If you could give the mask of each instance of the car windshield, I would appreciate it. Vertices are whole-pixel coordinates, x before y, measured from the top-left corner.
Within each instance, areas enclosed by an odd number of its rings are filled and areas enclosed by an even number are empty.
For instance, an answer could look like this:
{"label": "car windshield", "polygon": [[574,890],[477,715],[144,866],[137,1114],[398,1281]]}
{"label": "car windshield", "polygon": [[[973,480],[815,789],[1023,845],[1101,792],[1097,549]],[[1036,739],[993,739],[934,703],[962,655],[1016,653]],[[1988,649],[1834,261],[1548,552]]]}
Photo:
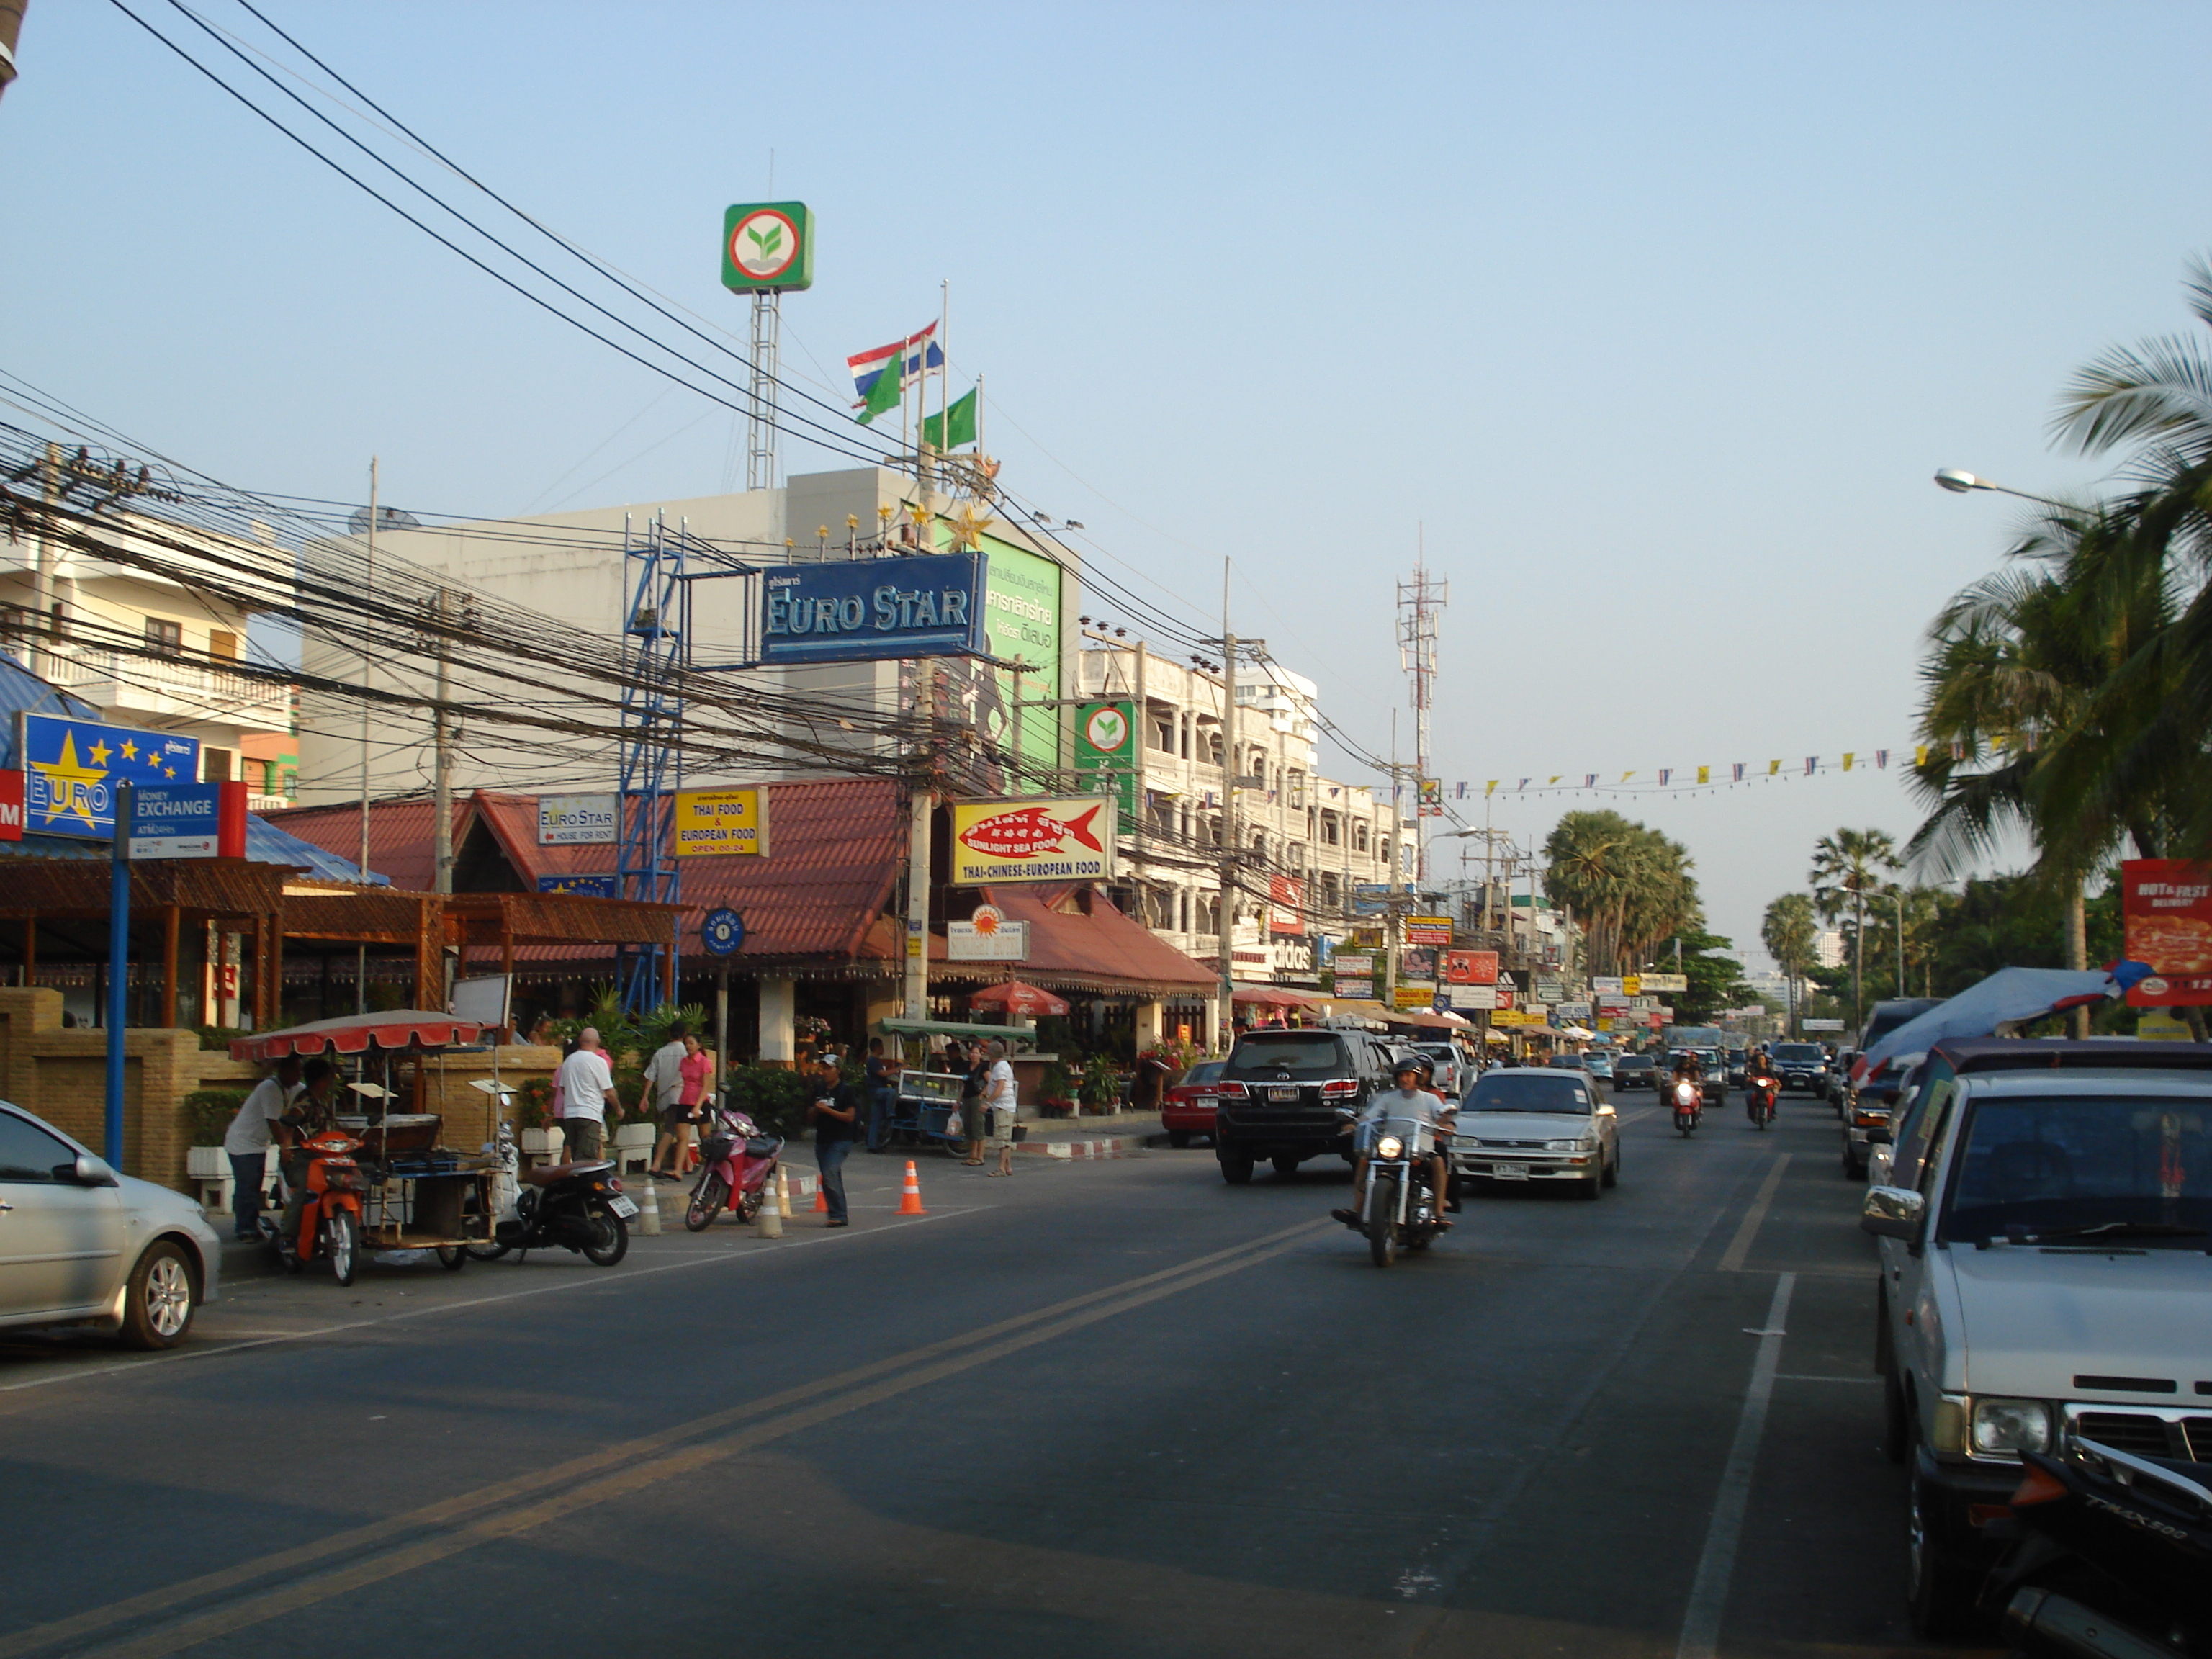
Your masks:
{"label": "car windshield", "polygon": [[1594,1106],[1583,1079],[1571,1076],[1551,1078],[1536,1070],[1516,1069],[1487,1073],[1477,1081],[1467,1097],[1462,1110],[1475,1112],[1488,1111],[1590,1115]]}
{"label": "car windshield", "polygon": [[2134,1243],[2170,1237],[2198,1249],[2212,1224],[2212,1100],[2057,1097],[1980,1101],[1973,1106],[1941,1233],[1942,1239],[1970,1242],[2124,1238]]}
{"label": "car windshield", "polygon": [[1226,1064],[1224,1076],[1234,1079],[1273,1076],[1287,1070],[1293,1078],[1330,1078],[1352,1070],[1340,1038],[1322,1034],[1295,1034],[1278,1037],[1247,1038],[1240,1042]]}
{"label": "car windshield", "polygon": [[1183,1085],[1199,1085],[1212,1083],[1220,1078],[1227,1063],[1224,1060],[1206,1060],[1198,1062],[1190,1066],[1181,1080]]}
{"label": "car windshield", "polygon": [[1775,1044],[1769,1052],[1778,1064],[1796,1063],[1820,1063],[1824,1058],[1823,1052],[1817,1045],[1807,1043],[1784,1043]]}

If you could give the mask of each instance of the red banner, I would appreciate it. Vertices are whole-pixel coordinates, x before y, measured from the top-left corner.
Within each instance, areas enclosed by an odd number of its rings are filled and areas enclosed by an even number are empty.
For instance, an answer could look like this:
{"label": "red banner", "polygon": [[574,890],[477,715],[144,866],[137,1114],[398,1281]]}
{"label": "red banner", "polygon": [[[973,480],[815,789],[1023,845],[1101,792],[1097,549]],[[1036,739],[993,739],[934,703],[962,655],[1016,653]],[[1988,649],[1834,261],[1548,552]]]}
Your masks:
{"label": "red banner", "polygon": [[1443,953],[1442,960],[1443,975],[1445,983],[1465,985],[1493,985],[1498,982],[1498,953],[1494,951],[1451,951]]}
{"label": "red banner", "polygon": [[2148,964],[2154,972],[2128,990],[2126,1001],[2139,1007],[2212,1004],[2212,867],[2188,860],[2138,860],[2121,863],[2125,957]]}
{"label": "red banner", "polygon": [[1270,877],[1269,932],[1278,935],[1302,935],[1307,931],[1303,914],[1304,882],[1301,879],[1281,875]]}
{"label": "red banner", "polygon": [[0,770],[0,840],[20,841],[23,836],[25,825],[25,775],[21,770]]}

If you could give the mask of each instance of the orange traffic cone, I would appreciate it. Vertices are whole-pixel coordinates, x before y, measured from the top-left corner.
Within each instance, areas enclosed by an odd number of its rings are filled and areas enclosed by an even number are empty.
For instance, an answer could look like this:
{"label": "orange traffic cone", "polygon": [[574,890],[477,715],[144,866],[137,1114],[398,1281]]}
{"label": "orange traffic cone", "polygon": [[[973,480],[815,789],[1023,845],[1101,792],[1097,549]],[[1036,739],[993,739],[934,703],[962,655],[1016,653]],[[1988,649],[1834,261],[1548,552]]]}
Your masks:
{"label": "orange traffic cone", "polygon": [[829,1210],[826,1197],[826,1188],[818,1175],[816,1178],[816,1194],[811,1212],[816,1213],[826,1213]]}
{"label": "orange traffic cone", "polygon": [[900,1206],[896,1213],[901,1216],[921,1216],[927,1213],[922,1205],[915,1164],[912,1159],[906,1162],[904,1185]]}

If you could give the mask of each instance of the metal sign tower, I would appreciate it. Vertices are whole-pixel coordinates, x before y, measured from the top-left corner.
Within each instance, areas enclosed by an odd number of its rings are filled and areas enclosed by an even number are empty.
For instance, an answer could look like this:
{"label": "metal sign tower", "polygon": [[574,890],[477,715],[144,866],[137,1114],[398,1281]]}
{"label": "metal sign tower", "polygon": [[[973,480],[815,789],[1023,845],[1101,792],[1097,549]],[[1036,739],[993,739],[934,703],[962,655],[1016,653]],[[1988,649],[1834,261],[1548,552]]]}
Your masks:
{"label": "metal sign tower", "polygon": [[811,286],[813,271],[814,221],[810,210],[799,202],[735,204],[726,210],[721,253],[722,282],[731,291],[751,295],[750,374],[749,385],[747,489],[773,489],[777,484],[781,295],[787,291],[802,291]]}
{"label": "metal sign tower", "polygon": [[780,343],[781,291],[757,290],[752,295],[750,349],[751,362],[748,429],[747,490],[753,491],[776,488],[778,454],[778,386]]}
{"label": "metal sign tower", "polygon": [[[668,534],[662,517],[656,515],[642,538],[634,538],[625,523],[624,570],[629,597],[623,627],[624,681],[619,764],[618,889],[624,898],[671,903],[678,902],[680,867],[672,842],[673,792],[682,785],[683,696],[681,680],[686,537]],[[617,967],[625,1008],[634,1014],[648,1012],[663,1000],[671,945],[619,949]]]}
{"label": "metal sign tower", "polygon": [[[1408,675],[1415,725],[1416,820],[1441,812],[1441,800],[1429,801],[1431,769],[1430,721],[1442,615],[1449,600],[1449,580],[1431,576],[1425,569],[1425,553],[1418,554],[1415,573],[1397,583],[1398,637],[1402,670]],[[1425,841],[1417,831],[1416,844],[1420,856],[1419,873],[1425,876]]]}

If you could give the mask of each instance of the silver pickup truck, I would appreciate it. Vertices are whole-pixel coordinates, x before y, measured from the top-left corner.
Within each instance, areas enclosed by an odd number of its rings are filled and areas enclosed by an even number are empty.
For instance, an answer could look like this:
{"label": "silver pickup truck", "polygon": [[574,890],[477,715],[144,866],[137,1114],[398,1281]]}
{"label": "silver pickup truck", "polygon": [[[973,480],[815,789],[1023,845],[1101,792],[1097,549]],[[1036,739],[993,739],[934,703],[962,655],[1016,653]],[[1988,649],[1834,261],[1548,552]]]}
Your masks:
{"label": "silver pickup truck", "polygon": [[1982,1042],[1938,1047],[1885,1184],[1868,1189],[1861,1225],[1878,1237],[1881,1265],[1875,1364],[1884,1381],[1887,1452],[1909,1466],[1907,1593],[1914,1626],[1925,1635],[1962,1633],[1996,1549],[1983,1535],[2021,1479],[2021,1450],[2048,1449],[2072,1433],[2150,1456],[2212,1457],[2212,1044]]}

